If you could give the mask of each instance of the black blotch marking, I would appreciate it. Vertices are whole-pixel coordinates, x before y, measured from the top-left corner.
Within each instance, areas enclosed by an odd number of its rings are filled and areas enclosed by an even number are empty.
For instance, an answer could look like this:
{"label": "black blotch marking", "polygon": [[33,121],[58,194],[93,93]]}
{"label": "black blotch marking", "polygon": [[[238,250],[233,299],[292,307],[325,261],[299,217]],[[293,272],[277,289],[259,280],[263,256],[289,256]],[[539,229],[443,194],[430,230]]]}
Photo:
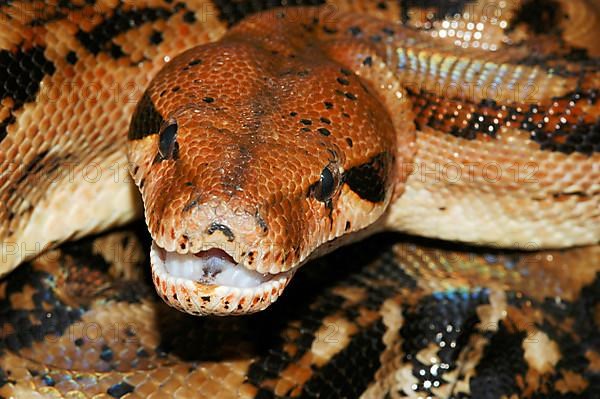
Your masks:
{"label": "black blotch marking", "polygon": [[351,223],[350,221],[346,221],[345,226],[345,231],[348,231],[351,227]]}
{"label": "black blotch marking", "polygon": [[65,59],[69,64],[73,65],[77,63],[78,59],[78,58],[77,54],[73,51],[69,51],[65,57]]}
{"label": "black blotch marking", "polygon": [[323,26],[323,31],[327,34],[334,34],[338,32],[338,30],[334,28],[331,28],[327,26]]}
{"label": "black blotch marking", "polygon": [[361,198],[371,202],[380,202],[384,200],[388,177],[389,161],[389,154],[384,152],[375,156],[368,162],[354,167],[345,172],[343,178],[343,182],[354,192]]}
{"label": "black blotch marking", "polygon": [[332,109],[333,107],[333,103],[326,101],[324,103],[325,108],[328,109]]}
{"label": "black blotch marking", "polygon": [[301,119],[300,122],[305,125],[312,125],[312,121],[307,119]]}
{"label": "black blotch marking", "polygon": [[196,59],[191,61],[188,63],[188,66],[195,66],[201,64],[202,64],[203,61],[200,59]]}
{"label": "black blotch marking", "polygon": [[527,2],[526,2],[519,8],[510,25],[509,31],[513,29],[520,24],[525,24],[536,34],[550,33],[554,30],[558,29],[559,23],[558,19],[560,6],[558,2],[553,0],[532,0]]}
{"label": "black blotch marking", "polygon": [[327,124],[331,124],[331,122],[328,118],[324,117],[321,117],[320,120],[323,123]]}
{"label": "black blotch marking", "polygon": [[76,33],[76,37],[81,44],[89,51],[95,55],[101,52],[109,52],[113,58],[118,58],[124,55],[121,49],[116,50],[112,41],[115,37],[123,33],[136,28],[145,23],[168,19],[173,13],[173,11],[165,8],[156,7],[158,8],[141,8],[133,10],[124,10],[120,8],[115,9],[113,15],[105,19],[88,33],[81,30]]}
{"label": "black blotch marking", "polygon": [[[452,118],[452,112],[443,113],[444,118],[439,118],[439,111],[433,113],[429,111],[439,109],[440,98],[436,94],[422,90],[417,93],[407,88],[408,94],[413,102],[417,127],[427,126],[468,140],[473,140],[485,136],[496,138],[497,131],[508,122],[521,129],[530,132],[530,139],[534,141],[540,145],[541,150],[556,151],[568,154],[575,152],[591,155],[600,151],[600,116],[593,122],[584,122],[581,118],[573,122],[547,123],[539,119],[550,112],[550,107],[537,104],[507,105],[501,105],[490,99],[486,99],[476,103],[468,100],[452,100],[457,104],[462,104],[466,108],[473,106],[477,111],[470,114],[465,124],[454,122],[448,127],[448,120]],[[573,102],[572,111],[580,109],[588,104],[595,102],[598,95],[598,89],[591,89],[582,91],[578,90],[552,99],[558,103]],[[565,115],[566,119],[570,119],[567,113],[560,111],[555,116]],[[501,112],[504,116],[496,120],[495,115]]]}
{"label": "black blotch marking", "polygon": [[160,44],[164,40],[161,32],[154,30],[151,35],[149,39],[151,44],[156,45]]}
{"label": "black blotch marking", "polygon": [[100,356],[99,354],[100,359],[105,361],[108,362],[112,360],[114,355],[112,349],[105,344],[104,344],[101,349]]}
{"label": "black blotch marking", "polygon": [[141,99],[134,112],[130,125],[128,136],[129,140],[133,140],[140,139],[153,134],[158,134],[164,122],[164,120],[154,105],[152,100],[147,91]]}
{"label": "black blotch marking", "polygon": [[510,333],[501,321],[498,330],[490,340],[484,351],[482,358],[475,369],[475,373],[469,384],[473,397],[482,398],[509,397],[519,394],[520,390],[517,384],[517,376],[526,374],[528,367],[525,363],[522,343],[526,336],[525,332]]}
{"label": "black blotch marking", "polygon": [[377,8],[381,10],[386,10],[388,8],[386,3],[384,2],[378,2],[377,4]]}
{"label": "black blotch marking", "polygon": [[[395,258],[391,251],[383,250],[381,239],[369,239],[360,243],[360,247],[347,247],[349,251],[330,254],[323,265],[346,264],[348,268],[341,269],[332,267],[307,268],[308,272],[295,277],[302,280],[289,288],[288,295],[265,312],[257,314],[251,325],[264,328],[261,332],[255,330],[262,342],[274,343],[263,347],[262,354],[249,367],[247,372],[248,382],[254,386],[263,387],[263,398],[289,396],[289,391],[280,396],[273,393],[268,382],[280,377],[282,372],[291,365],[296,364],[311,350],[314,341],[319,338],[317,331],[328,323],[323,319],[341,310],[348,320],[357,320],[362,312],[363,307],[377,312],[384,301],[391,297],[403,287],[415,289],[417,285],[413,278],[407,275],[402,267],[394,262]],[[363,384],[373,378],[372,371],[377,369],[381,351],[383,326],[375,321],[371,324],[365,325],[351,337],[350,346],[346,346],[322,367],[313,367],[308,387],[305,383],[299,397],[315,397],[352,398],[359,397],[364,389]],[[330,288],[334,280],[343,286],[358,286],[366,290],[365,300],[347,309],[345,299]],[[290,334],[282,339],[280,333],[290,320],[294,320],[293,330],[298,333]],[[372,284],[373,279],[385,278],[386,284]],[[385,254],[382,262],[372,262],[376,253],[381,260],[382,250]],[[276,329],[263,322],[271,323],[275,320],[280,327]],[[265,341],[265,333],[274,338]],[[372,268],[365,268],[366,264],[374,264]],[[295,351],[286,350],[291,345]]]}
{"label": "black blotch marking", "polygon": [[348,146],[352,148],[353,146],[353,142],[351,138],[346,138],[346,143],[347,141]]}
{"label": "black blotch marking", "polygon": [[345,95],[345,97],[353,101],[357,99],[356,95],[352,94],[354,93],[347,92],[343,94]]}
{"label": "black blotch marking", "polygon": [[214,222],[207,228],[207,233],[210,235],[217,231],[221,231],[226,237],[229,242],[233,241],[235,238],[234,234],[228,226]]}
{"label": "black blotch marking", "polygon": [[204,97],[203,100],[204,102],[208,103],[212,103],[216,100],[214,98],[210,97]]}
{"label": "black blotch marking", "polygon": [[171,90],[173,93],[178,92],[181,88],[180,86],[176,86],[171,89]]}
{"label": "black blotch marking", "polygon": [[[6,280],[4,289],[6,293],[0,299],[0,329],[7,332],[0,340],[0,351],[7,349],[18,352],[24,348],[30,348],[36,342],[42,342],[48,336],[62,336],[72,324],[80,320],[84,312],[84,308],[67,306],[55,293],[55,277],[47,272],[36,269],[29,263],[25,263],[11,273],[11,278]],[[33,304],[33,309],[15,309],[10,300],[12,294],[22,292],[27,285],[34,289],[34,293],[31,297]],[[90,254],[90,262],[85,264],[93,265],[96,258]],[[73,257],[75,264],[80,261],[77,257]],[[65,246],[67,253],[70,245]]]}
{"label": "black blotch marking", "polygon": [[109,49],[108,52],[111,56],[114,59],[118,59],[124,56],[125,54],[120,46],[116,44],[112,44]]}
{"label": "black blotch marking", "polygon": [[197,19],[196,18],[195,13],[192,11],[187,11],[183,16],[183,21],[189,24],[191,24],[195,23]]}
{"label": "black blotch marking", "polygon": [[298,115],[297,112],[292,111],[289,115],[293,117],[297,116]]}
{"label": "black blotch marking", "polygon": [[16,120],[15,116],[11,114],[5,120],[0,123],[0,143],[7,135],[7,130],[9,125],[13,124]]}
{"label": "black blotch marking", "polygon": [[487,135],[495,139],[498,126],[493,122],[495,115],[484,115],[476,112],[472,112],[470,120],[469,118],[468,123],[464,128],[459,129],[457,128],[452,130],[451,134],[471,140],[475,139],[480,132]]}
{"label": "black blotch marking", "polygon": [[317,128],[318,132],[324,136],[329,136],[331,133],[328,129],[324,128]]}
{"label": "black blotch marking", "polygon": [[107,389],[107,393],[114,398],[120,398],[125,395],[134,391],[134,386],[131,385],[126,382],[123,381],[121,382],[113,385]]}
{"label": "black blotch marking", "polygon": [[349,85],[350,83],[347,79],[341,78],[337,78],[337,82],[341,84],[342,85]]}
{"label": "black blotch marking", "polygon": [[381,365],[380,355],[385,348],[383,337],[386,328],[382,320],[378,320],[367,328],[353,336],[347,346],[333,357],[322,367],[313,370],[313,375],[304,385],[300,397],[310,397],[312,392],[318,392],[320,397],[359,398],[371,383]]}
{"label": "black blotch marking", "polygon": [[363,61],[363,65],[366,66],[370,66],[368,67],[372,66],[372,58],[371,56],[367,56]]}
{"label": "black blotch marking", "polygon": [[34,101],[39,90],[40,83],[45,76],[54,74],[56,69],[54,64],[44,56],[45,47],[36,46],[24,51],[19,50],[15,52],[6,50],[0,50],[0,69],[2,72],[0,75],[0,101],[9,98],[14,101],[13,111],[19,109],[26,103]]}
{"label": "black blotch marking", "polygon": [[[447,378],[444,374],[455,369],[459,356],[469,344],[472,336],[479,333],[476,327],[480,320],[477,314],[477,307],[490,302],[486,290],[476,290],[472,292],[458,293],[454,291],[441,292],[421,297],[414,307],[410,306],[402,312],[406,322],[399,331],[399,336],[402,340],[402,351],[407,354],[414,376],[418,379],[416,383],[420,396],[432,396],[431,387],[442,385]],[[421,362],[416,354],[434,344],[439,349],[435,352],[440,361],[449,365],[449,369],[439,369],[437,373],[432,373],[430,366]],[[429,388],[423,386],[423,382],[428,380],[432,383]]]}
{"label": "black blotch marking", "polygon": [[78,338],[74,340],[74,344],[77,346],[83,346],[85,342],[84,342],[83,338]]}
{"label": "black blotch marking", "polygon": [[302,129],[301,127],[301,131],[306,132],[310,132],[311,130],[311,129],[307,127],[303,127]]}

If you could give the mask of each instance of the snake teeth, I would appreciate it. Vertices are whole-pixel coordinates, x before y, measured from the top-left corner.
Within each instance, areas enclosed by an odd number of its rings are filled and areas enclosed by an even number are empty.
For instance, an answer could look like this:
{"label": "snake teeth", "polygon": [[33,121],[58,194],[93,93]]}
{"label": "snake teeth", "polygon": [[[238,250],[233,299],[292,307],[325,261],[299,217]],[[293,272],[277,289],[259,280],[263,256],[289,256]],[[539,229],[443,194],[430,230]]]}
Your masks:
{"label": "snake teeth", "polygon": [[277,300],[295,273],[295,270],[274,274],[264,274],[248,269],[237,262],[223,250],[215,248],[195,254],[183,254],[167,251],[153,242],[150,255],[153,282],[157,291],[166,303],[182,311],[196,315],[230,315],[254,313],[266,309],[269,305]]}

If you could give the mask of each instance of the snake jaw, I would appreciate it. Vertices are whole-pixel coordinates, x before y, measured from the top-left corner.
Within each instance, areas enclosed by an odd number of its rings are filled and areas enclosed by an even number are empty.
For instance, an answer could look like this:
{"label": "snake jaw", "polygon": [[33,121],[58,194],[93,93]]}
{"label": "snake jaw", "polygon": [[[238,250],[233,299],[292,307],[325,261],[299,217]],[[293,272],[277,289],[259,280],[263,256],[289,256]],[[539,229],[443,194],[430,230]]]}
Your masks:
{"label": "snake jaw", "polygon": [[223,250],[214,248],[197,254],[180,254],[167,251],[153,242],[150,253],[152,277],[156,290],[167,304],[182,311],[195,315],[241,315],[261,311],[277,300],[295,273],[295,269],[275,274],[262,274],[249,269],[234,261],[232,257]]}

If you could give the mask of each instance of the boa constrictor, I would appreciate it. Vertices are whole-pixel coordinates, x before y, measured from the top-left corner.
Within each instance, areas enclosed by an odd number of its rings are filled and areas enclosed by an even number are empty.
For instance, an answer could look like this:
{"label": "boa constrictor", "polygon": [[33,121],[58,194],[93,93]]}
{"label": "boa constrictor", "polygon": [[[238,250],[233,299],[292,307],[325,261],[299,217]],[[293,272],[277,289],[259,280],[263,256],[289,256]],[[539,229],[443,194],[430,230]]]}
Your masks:
{"label": "boa constrictor", "polygon": [[[296,2],[288,9],[271,2],[50,2],[4,2],[1,9],[0,198],[1,274],[44,252],[2,280],[0,393],[10,395],[97,395],[144,397],[148,395],[335,396],[428,396],[572,394],[592,395],[598,390],[597,297],[598,242],[600,235],[600,121],[598,110],[598,3],[592,2],[531,1],[433,3],[369,1]],[[368,235],[387,230],[518,251],[431,248],[448,244],[398,244],[389,249],[387,261],[342,259],[332,271],[305,277],[307,289],[276,308],[243,321],[200,320],[171,315],[148,297],[141,273],[122,248],[137,248],[137,239],[118,233],[48,252],[60,243],[127,222],[142,213],[128,171],[141,192],[150,236],[151,279],[160,295],[169,305],[195,315],[248,314],[273,304],[302,264]],[[115,318],[114,336],[89,336],[89,326]],[[592,244],[568,251],[518,252]],[[499,365],[507,375],[492,376]],[[322,274],[334,280],[327,287]]]}

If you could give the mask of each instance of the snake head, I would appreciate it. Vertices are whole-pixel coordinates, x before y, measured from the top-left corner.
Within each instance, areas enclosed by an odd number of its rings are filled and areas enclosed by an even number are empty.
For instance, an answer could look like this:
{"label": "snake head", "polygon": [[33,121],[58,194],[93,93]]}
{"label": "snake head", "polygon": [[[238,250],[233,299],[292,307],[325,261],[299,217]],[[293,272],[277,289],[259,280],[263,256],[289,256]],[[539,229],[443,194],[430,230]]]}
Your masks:
{"label": "snake head", "polygon": [[390,119],[369,87],[350,71],[312,50],[277,47],[277,43],[259,45],[235,35],[218,42],[189,50],[168,63],[154,79],[138,104],[130,126],[128,152],[134,179],[142,194],[146,221],[153,239],[151,258],[153,277],[157,290],[166,303],[191,314],[246,314],[264,309],[277,299],[300,265],[359,236],[369,227],[373,228],[384,213],[392,194],[395,137]]}

